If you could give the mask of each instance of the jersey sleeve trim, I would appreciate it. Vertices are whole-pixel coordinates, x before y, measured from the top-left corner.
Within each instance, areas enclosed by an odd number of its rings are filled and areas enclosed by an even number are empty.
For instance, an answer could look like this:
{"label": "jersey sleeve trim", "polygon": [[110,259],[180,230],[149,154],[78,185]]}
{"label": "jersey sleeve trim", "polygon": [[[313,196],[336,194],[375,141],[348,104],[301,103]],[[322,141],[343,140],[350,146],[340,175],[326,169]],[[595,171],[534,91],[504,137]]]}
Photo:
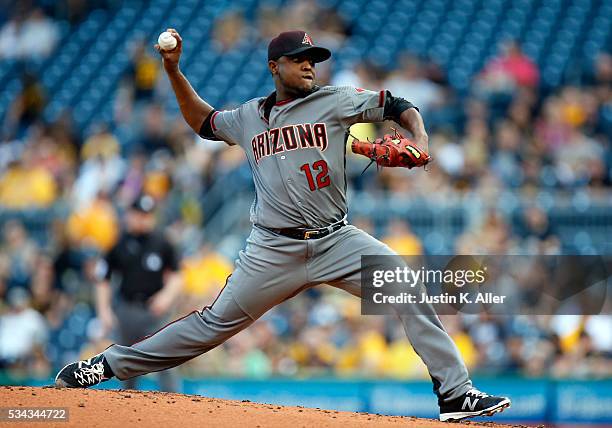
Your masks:
{"label": "jersey sleeve trim", "polygon": [[217,129],[214,122],[215,118],[219,113],[219,111],[215,111],[211,117],[211,126],[213,131],[216,132],[217,130]]}

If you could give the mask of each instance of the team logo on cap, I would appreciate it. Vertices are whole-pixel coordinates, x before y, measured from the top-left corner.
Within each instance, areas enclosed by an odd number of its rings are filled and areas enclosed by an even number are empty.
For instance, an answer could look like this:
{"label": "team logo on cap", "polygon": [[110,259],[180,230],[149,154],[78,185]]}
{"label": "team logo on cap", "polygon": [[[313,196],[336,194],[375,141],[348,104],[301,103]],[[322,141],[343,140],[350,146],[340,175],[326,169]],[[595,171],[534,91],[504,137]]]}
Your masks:
{"label": "team logo on cap", "polygon": [[308,45],[313,46],[313,42],[310,36],[306,33],[305,34],[302,43]]}

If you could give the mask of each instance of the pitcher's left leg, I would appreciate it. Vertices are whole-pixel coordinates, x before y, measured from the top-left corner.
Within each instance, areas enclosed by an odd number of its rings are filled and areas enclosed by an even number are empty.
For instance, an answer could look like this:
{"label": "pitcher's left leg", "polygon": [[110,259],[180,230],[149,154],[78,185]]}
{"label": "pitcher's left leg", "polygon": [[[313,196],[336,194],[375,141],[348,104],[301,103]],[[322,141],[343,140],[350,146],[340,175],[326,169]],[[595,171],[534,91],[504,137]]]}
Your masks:
{"label": "pitcher's left leg", "polygon": [[[414,308],[415,313],[399,316],[406,334],[416,352],[425,363],[434,383],[434,390],[439,397],[456,398],[467,392],[472,386],[464,363],[456,347],[432,309],[427,315],[420,314],[420,305],[409,305]],[[389,247],[361,230],[350,225],[329,236],[336,239],[323,238],[315,241],[317,248],[316,254],[322,254],[308,266],[314,282],[320,281],[345,290],[356,296],[361,297],[361,255],[396,255]]]}
{"label": "pitcher's left leg", "polygon": [[[416,304],[406,307],[413,312],[409,314],[398,314],[407,336],[415,351],[425,363],[432,379],[434,391],[438,397],[441,420],[461,419],[500,411],[509,406],[510,400],[504,397],[494,397],[481,393],[473,388],[467,369],[454,342],[447,333],[431,305]],[[336,233],[316,241],[314,254],[319,255],[307,266],[313,282],[323,282],[342,289],[361,298],[361,255],[398,256],[388,246],[353,226],[347,226]],[[471,412],[462,412],[460,407],[465,407],[467,403],[475,403]]]}

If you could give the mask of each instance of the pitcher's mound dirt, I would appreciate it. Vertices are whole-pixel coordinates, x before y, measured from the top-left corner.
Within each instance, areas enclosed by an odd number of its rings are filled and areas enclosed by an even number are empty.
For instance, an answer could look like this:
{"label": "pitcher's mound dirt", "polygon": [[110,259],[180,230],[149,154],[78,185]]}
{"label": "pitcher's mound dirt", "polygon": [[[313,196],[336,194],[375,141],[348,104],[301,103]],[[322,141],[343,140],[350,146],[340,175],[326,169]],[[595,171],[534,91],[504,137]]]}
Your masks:
{"label": "pitcher's mound dirt", "polygon": [[[182,427],[201,426],[219,428],[236,427],[240,428],[273,427],[283,428],[338,427],[344,428],[361,427],[375,428],[442,427],[448,428],[462,426],[458,424],[451,425],[437,421],[407,417],[388,416],[282,406],[208,398],[200,396],[144,391],[120,390],[94,390],[42,388],[15,386],[2,386],[0,390],[0,407],[67,407],[70,421],[54,423],[44,421],[44,427],[87,427],[124,428],[137,426],[158,427]],[[0,422],[0,426],[43,426],[43,424],[17,424],[5,421]],[[481,424],[470,422],[468,426],[509,427],[491,423]]]}

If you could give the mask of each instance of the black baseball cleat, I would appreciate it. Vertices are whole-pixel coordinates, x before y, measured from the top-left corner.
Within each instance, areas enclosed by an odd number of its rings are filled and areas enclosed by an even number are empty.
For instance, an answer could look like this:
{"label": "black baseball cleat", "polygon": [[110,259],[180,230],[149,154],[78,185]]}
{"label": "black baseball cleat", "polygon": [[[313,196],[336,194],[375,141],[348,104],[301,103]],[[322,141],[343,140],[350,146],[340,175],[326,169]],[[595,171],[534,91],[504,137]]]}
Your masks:
{"label": "black baseball cleat", "polygon": [[458,421],[467,418],[482,416],[489,416],[502,411],[506,408],[510,407],[511,403],[510,399],[506,397],[502,397],[492,396],[472,388],[465,394],[451,401],[440,404],[440,421]]}
{"label": "black baseball cleat", "polygon": [[57,373],[55,380],[55,387],[80,388],[87,388],[108,380],[113,377],[112,371],[109,366],[103,354],[99,354],[89,359],[75,362],[67,365]]}

